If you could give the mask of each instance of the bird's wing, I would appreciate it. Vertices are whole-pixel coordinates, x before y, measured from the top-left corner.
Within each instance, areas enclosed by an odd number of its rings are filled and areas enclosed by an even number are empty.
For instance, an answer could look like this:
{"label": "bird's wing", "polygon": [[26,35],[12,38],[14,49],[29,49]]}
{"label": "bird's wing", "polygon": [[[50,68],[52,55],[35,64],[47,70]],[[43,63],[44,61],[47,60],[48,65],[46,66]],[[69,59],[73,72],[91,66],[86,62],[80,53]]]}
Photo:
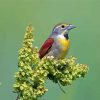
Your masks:
{"label": "bird's wing", "polygon": [[54,44],[54,39],[52,38],[48,38],[43,45],[39,51],[39,55],[40,59],[44,57],[50,50],[50,47],[51,49],[53,42]]}

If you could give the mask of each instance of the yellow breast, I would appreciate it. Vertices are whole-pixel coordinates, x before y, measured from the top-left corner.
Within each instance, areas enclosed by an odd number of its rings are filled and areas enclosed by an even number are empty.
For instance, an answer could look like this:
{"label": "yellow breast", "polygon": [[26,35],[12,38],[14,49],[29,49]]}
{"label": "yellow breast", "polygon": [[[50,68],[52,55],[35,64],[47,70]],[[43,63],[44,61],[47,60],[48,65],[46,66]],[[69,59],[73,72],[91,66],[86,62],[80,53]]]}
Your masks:
{"label": "yellow breast", "polygon": [[59,38],[58,40],[61,46],[61,49],[60,58],[64,58],[66,55],[68,51],[70,44],[69,38],[68,40],[64,38],[62,39],[63,38]]}
{"label": "yellow breast", "polygon": [[70,43],[69,38],[68,40],[63,38],[64,39],[61,38],[58,40],[61,46],[63,51],[65,51],[69,49]]}

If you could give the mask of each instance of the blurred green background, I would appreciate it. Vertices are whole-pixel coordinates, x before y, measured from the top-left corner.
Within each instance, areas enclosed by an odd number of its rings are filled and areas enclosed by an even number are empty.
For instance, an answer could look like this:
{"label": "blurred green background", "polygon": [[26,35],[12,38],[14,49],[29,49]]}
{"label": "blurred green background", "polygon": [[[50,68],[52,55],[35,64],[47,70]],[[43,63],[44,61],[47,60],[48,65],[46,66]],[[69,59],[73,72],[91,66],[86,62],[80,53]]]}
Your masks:
{"label": "blurred green background", "polygon": [[63,94],[57,85],[49,81],[47,82],[47,86],[50,90],[39,100],[100,100],[100,60],[100,28],[100,0],[0,0],[0,83],[1,81],[0,90],[0,100],[15,100],[15,99],[17,95],[12,92],[13,90],[12,86],[14,82],[14,78],[13,77],[15,72],[18,71],[17,64],[18,51],[21,46],[23,39],[23,38],[25,31],[26,26],[30,24],[31,22],[35,28],[35,40],[34,45],[38,46],[39,48],[51,32],[54,25],[60,22],[67,22],[73,24],[74,24],[78,27],[70,32],[71,46],[69,54],[70,55],[76,56],[78,58],[78,62],[81,63],[88,64],[90,69],[88,74],[87,74],[85,78],[82,78],[75,81],[72,85],[67,87],[63,87],[67,94]]}

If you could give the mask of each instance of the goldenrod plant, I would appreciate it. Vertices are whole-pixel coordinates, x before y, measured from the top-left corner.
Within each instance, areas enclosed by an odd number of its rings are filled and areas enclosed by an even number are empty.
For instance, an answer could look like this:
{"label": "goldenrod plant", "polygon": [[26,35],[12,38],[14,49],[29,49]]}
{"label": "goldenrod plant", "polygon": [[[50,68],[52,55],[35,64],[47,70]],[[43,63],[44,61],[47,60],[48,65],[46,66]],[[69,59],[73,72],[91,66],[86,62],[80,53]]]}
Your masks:
{"label": "goldenrod plant", "polygon": [[16,93],[18,93],[18,96],[16,100],[36,100],[45,94],[48,90],[45,86],[45,83],[47,79],[48,79],[56,83],[60,84],[60,86],[64,86],[71,85],[73,81],[77,79],[77,78],[84,77],[85,75],[88,71],[88,66],[84,64],[80,64],[75,61],[78,60],[74,57],[71,57],[73,56],[63,59],[54,59],[54,57],[52,56],[45,57],[41,59],[39,58],[38,51],[39,51],[37,47],[33,46],[32,44],[34,40],[34,38],[32,32],[34,32],[34,31],[31,25],[29,25],[26,30],[22,47],[19,51],[18,59],[18,65],[19,71],[15,73],[15,80],[16,80],[14,85],[13,85],[15,94]]}

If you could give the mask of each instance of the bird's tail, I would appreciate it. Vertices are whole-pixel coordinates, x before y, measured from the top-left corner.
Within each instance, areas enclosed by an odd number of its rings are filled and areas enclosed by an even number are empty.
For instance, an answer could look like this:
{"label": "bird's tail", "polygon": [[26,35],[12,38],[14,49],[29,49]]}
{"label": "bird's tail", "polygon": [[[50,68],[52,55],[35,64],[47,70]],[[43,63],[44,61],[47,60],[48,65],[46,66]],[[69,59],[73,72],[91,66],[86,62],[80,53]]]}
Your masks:
{"label": "bird's tail", "polygon": [[66,92],[64,90],[61,86],[59,82],[58,83],[58,84],[60,88],[60,89],[65,95]]}

